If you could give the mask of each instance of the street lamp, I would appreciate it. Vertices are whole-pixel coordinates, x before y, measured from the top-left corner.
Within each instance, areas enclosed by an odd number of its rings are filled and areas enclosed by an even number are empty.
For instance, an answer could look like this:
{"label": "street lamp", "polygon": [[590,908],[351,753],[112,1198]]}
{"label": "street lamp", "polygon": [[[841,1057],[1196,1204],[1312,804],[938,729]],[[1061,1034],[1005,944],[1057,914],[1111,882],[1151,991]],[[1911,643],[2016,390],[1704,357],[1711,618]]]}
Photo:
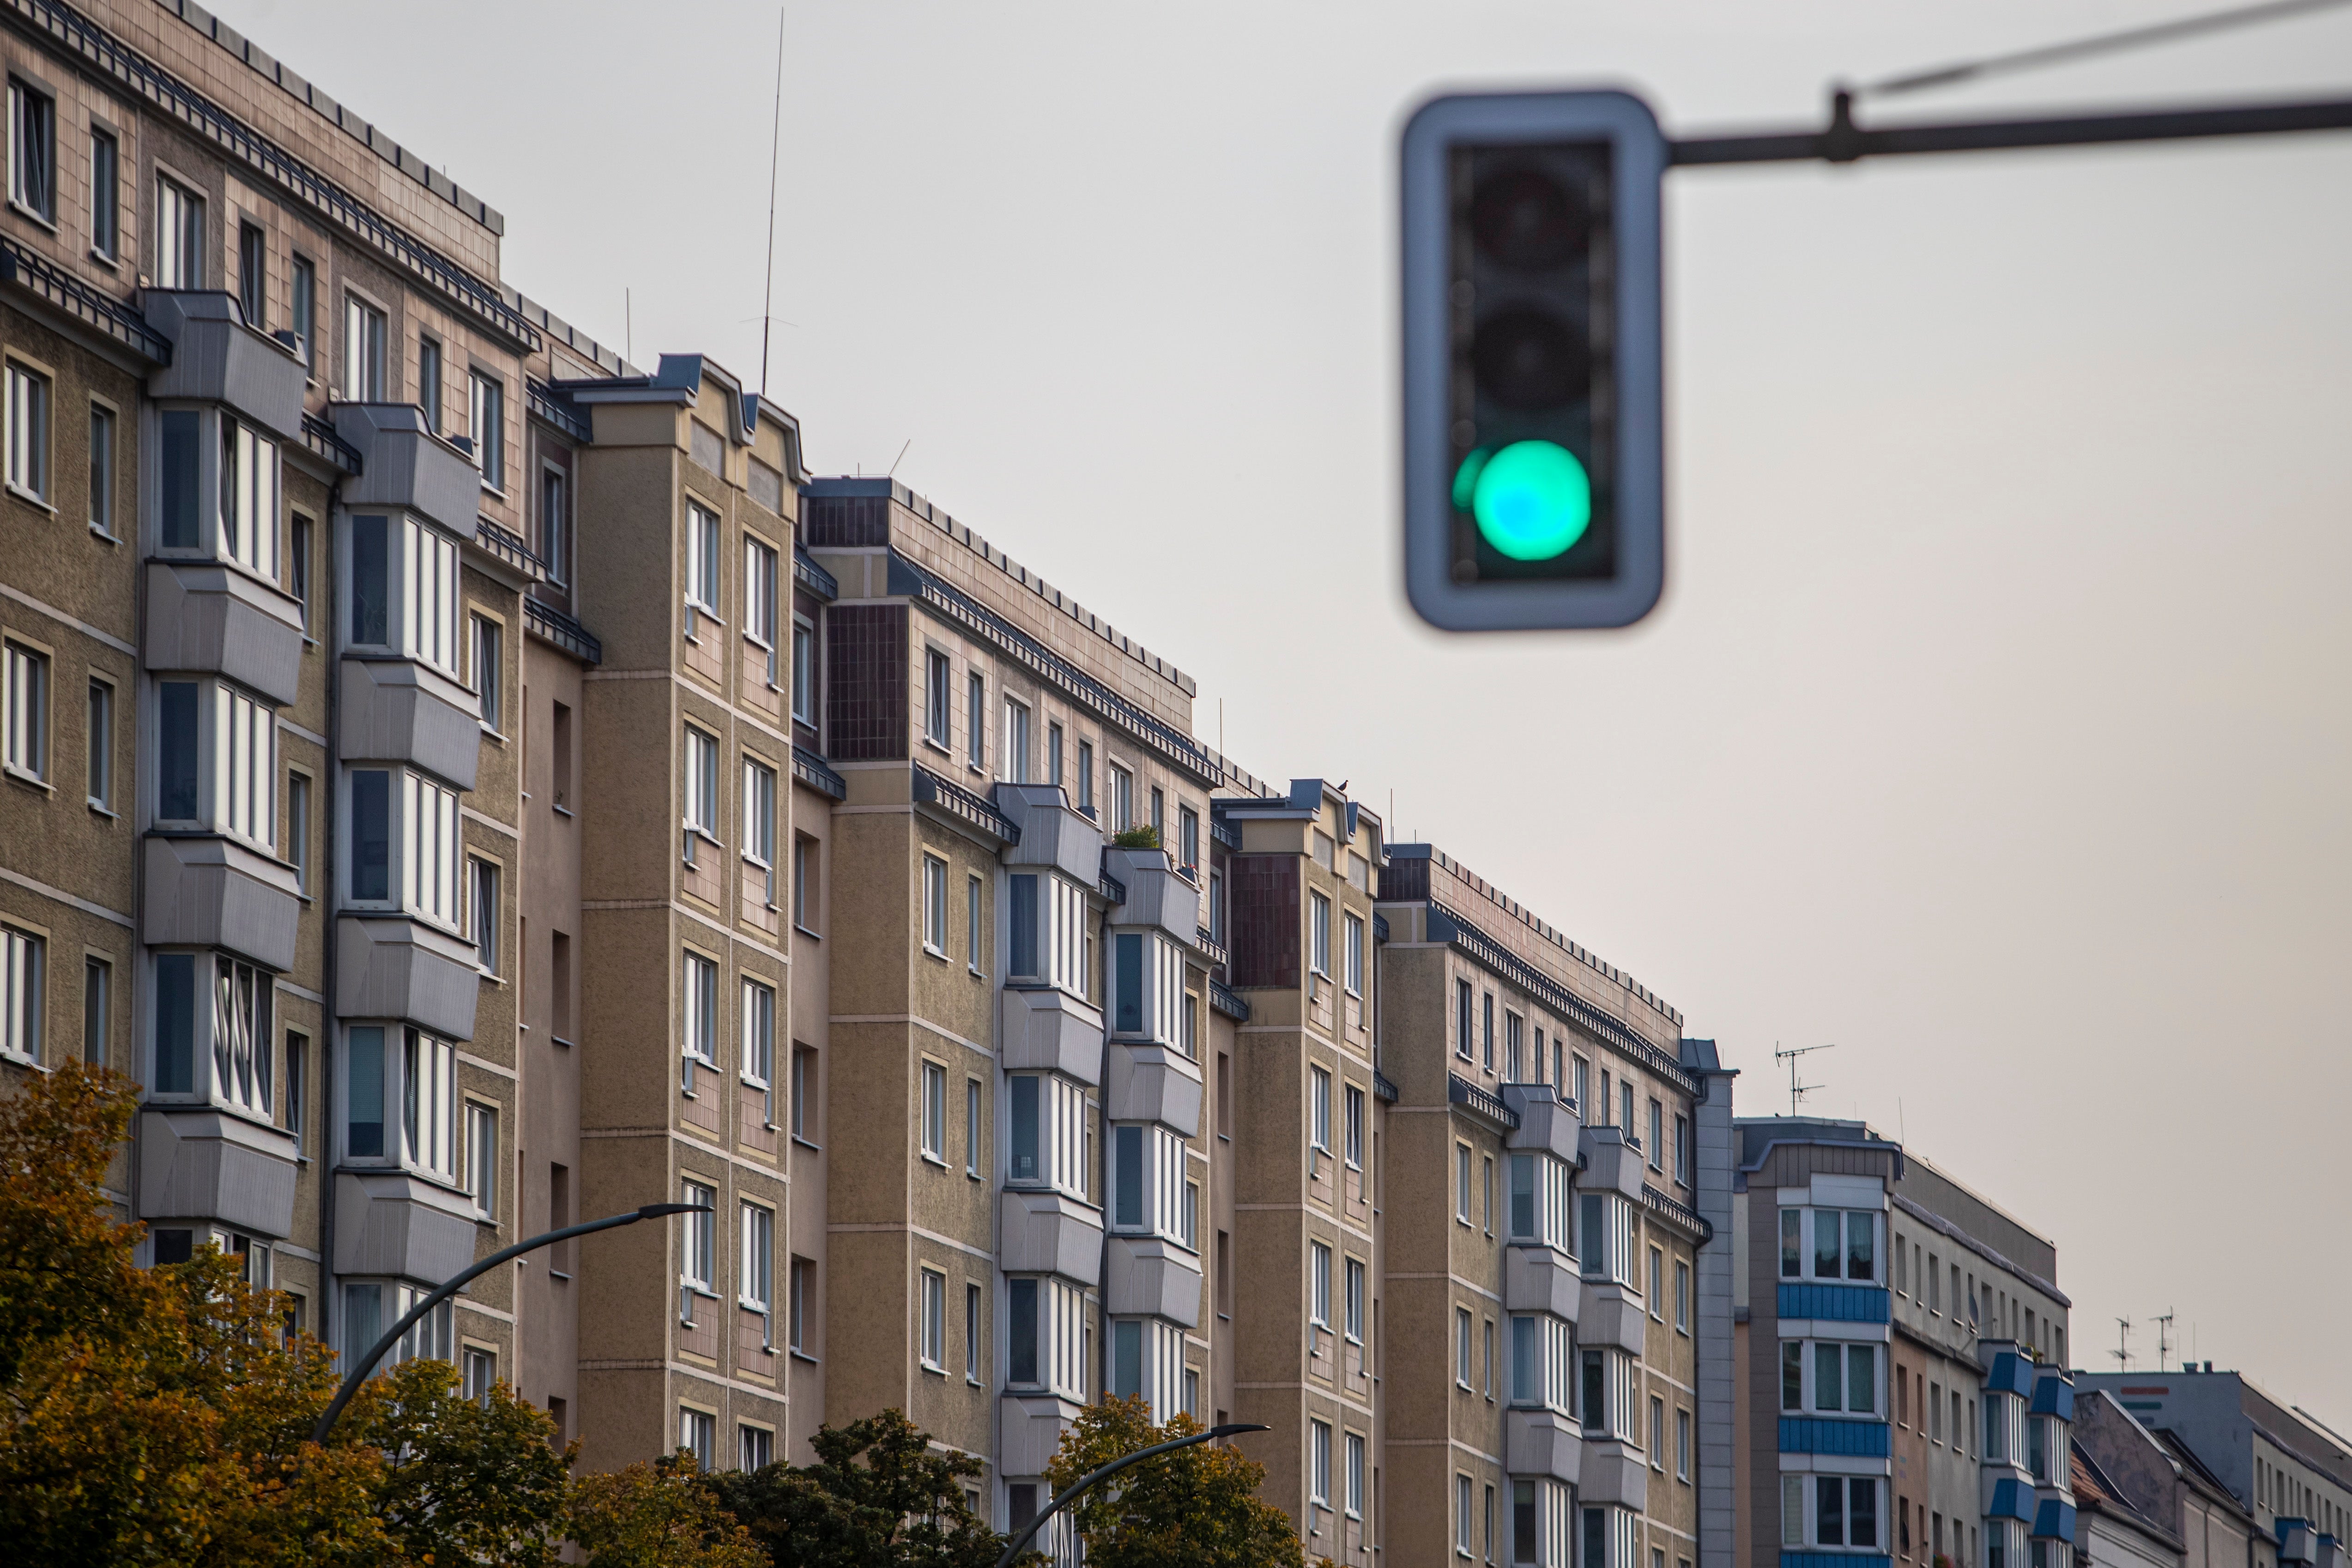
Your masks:
{"label": "street lamp", "polygon": [[1048,1520],[1085,1490],[1117,1472],[1147,1458],[1196,1444],[1238,1434],[1271,1430],[1262,1424],[1228,1424],[1131,1452],[1086,1476],[1053,1500],[1007,1547],[997,1563],[997,1568],[1009,1568]]}
{"label": "street lamp", "polygon": [[481,1274],[523,1254],[555,1242],[645,1220],[688,1213],[714,1213],[709,1205],[671,1203],[647,1204],[634,1211],[545,1233],[509,1247],[457,1275],[425,1296],[386,1331],[364,1355],[357,1359],[313,1430],[312,1442],[323,1446],[336,1420],[373,1368],[410,1329],[428,1312]]}

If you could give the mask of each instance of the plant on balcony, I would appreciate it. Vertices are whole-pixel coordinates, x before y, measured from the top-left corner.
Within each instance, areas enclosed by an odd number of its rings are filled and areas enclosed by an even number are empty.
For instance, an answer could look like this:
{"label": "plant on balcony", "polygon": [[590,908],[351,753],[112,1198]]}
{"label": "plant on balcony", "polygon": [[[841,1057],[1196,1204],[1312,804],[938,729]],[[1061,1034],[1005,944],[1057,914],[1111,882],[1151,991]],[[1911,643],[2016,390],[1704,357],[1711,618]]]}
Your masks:
{"label": "plant on balcony", "polygon": [[1131,849],[1155,850],[1162,847],[1160,831],[1155,826],[1147,823],[1129,828],[1112,836],[1110,841],[1116,847]]}
{"label": "plant on balcony", "polygon": [[[1118,1476],[1117,1485],[1095,1488],[1068,1507],[1086,1542],[1086,1559],[1092,1568],[1306,1568],[1305,1549],[1287,1515],[1255,1494],[1266,1470],[1234,1447],[1204,1443],[1139,1463]],[[1065,1436],[1046,1474],[1055,1495],[1092,1471],[1129,1452],[1202,1430],[1200,1424],[1180,1412],[1163,1425],[1152,1425],[1145,1400],[1130,1396],[1087,1407]]]}

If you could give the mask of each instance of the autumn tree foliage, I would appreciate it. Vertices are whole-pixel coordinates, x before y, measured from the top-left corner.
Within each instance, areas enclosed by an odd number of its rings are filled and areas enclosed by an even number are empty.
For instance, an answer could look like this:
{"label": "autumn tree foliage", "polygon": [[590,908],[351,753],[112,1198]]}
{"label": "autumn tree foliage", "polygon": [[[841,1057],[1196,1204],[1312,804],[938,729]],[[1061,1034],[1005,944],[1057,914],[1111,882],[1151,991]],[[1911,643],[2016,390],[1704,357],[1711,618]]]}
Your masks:
{"label": "autumn tree foliage", "polygon": [[970,1456],[934,1448],[928,1436],[895,1408],[839,1428],[823,1426],[813,1441],[818,1462],[803,1468],[779,1462],[753,1473],[715,1473],[707,1481],[725,1507],[739,1520],[778,1568],[992,1568],[1004,1543],[968,1506],[963,1484],[985,1475],[982,1463]]}
{"label": "autumn tree foliage", "polygon": [[[1068,1509],[1085,1540],[1087,1562],[1096,1568],[1306,1568],[1305,1550],[1287,1515],[1255,1495],[1265,1469],[1234,1447],[1202,1443],[1138,1463],[1074,1500]],[[1197,1422],[1181,1413],[1155,1426],[1141,1398],[1116,1398],[1086,1409],[1066,1435],[1047,1473],[1055,1495],[1124,1454],[1202,1430]]]}

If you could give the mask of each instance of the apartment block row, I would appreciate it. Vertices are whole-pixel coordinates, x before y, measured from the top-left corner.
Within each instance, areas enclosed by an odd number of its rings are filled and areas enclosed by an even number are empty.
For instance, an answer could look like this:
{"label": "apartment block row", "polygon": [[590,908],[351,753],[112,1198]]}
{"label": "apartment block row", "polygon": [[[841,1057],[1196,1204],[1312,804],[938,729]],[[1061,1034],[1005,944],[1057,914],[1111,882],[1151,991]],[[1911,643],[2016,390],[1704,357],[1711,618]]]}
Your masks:
{"label": "apartment block row", "polygon": [[[814,1430],[895,1407],[985,1468],[971,1501],[1003,1529],[1033,1518],[1054,1449],[1085,1405],[1110,1394],[1270,1431],[1241,1440],[1314,1552],[1337,1561],[1806,1568],[2063,1568],[2136,1469],[2085,1483],[2076,1432],[2110,1418],[2067,1364],[2054,1248],[1966,1188],[1855,1123],[1733,1117],[1733,1074],[1669,1004],[1433,844],[1402,843],[1345,784],[1259,778],[1195,738],[1191,678],[949,514],[895,483],[813,474],[795,418],[708,355],[632,366],[502,280],[502,217],[263,50],[183,0],[26,1],[3,13],[10,200],[0,230],[5,448],[0,510],[0,1077],[82,1058],[135,1077],[142,1108],[107,1192],[160,1265],[217,1245],[290,1300],[289,1323],[356,1355],[439,1280],[524,1237],[663,1199],[709,1210],[549,1247],[488,1274],[401,1342],[542,1405],[598,1468],[684,1446],[710,1467],[808,1459]],[[2179,1486],[2217,1519],[2337,1473],[2279,1438]],[[2305,1519],[2315,1568],[2335,1568],[2323,1488],[2232,1540]]]}

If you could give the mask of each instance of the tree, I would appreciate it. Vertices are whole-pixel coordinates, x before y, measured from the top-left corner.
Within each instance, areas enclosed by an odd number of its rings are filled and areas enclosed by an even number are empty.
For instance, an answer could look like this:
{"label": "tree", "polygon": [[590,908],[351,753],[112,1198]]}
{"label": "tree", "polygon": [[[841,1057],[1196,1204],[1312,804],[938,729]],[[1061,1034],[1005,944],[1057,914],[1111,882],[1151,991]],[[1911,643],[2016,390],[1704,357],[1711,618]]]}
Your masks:
{"label": "tree", "polygon": [[696,1475],[693,1457],[682,1450],[655,1461],[635,1463],[619,1471],[588,1475],[575,1482],[568,1515],[570,1534],[583,1552],[588,1568],[763,1568],[764,1557],[742,1526],[721,1505],[714,1488]]}
{"label": "tree", "polygon": [[363,1384],[341,1426],[353,1428],[353,1438],[383,1456],[383,1469],[369,1489],[386,1532],[412,1562],[442,1564],[496,1563],[506,1568],[550,1568],[557,1561],[570,1485],[568,1473],[579,1445],[554,1449],[555,1428],[550,1415],[521,1400],[502,1382],[479,1402],[463,1397],[456,1367],[440,1360],[417,1357]]}
{"label": "tree", "polygon": [[776,1568],[992,1568],[1004,1542],[971,1511],[962,1483],[985,1474],[981,1462],[966,1455],[935,1451],[926,1434],[895,1408],[840,1428],[823,1426],[813,1440],[819,1462],[801,1468],[779,1461],[751,1474],[724,1473],[705,1479],[720,1503],[740,1519]]}
{"label": "tree", "polygon": [[[1085,1539],[1088,1563],[1098,1568],[1306,1568],[1305,1551],[1286,1514],[1255,1496],[1265,1468],[1232,1447],[1201,1444],[1141,1462],[1080,1497],[1066,1510]],[[1141,1398],[1115,1398],[1084,1410],[1064,1438],[1047,1472],[1055,1495],[1121,1455],[1202,1430],[1197,1422],[1181,1413],[1155,1427]]]}

